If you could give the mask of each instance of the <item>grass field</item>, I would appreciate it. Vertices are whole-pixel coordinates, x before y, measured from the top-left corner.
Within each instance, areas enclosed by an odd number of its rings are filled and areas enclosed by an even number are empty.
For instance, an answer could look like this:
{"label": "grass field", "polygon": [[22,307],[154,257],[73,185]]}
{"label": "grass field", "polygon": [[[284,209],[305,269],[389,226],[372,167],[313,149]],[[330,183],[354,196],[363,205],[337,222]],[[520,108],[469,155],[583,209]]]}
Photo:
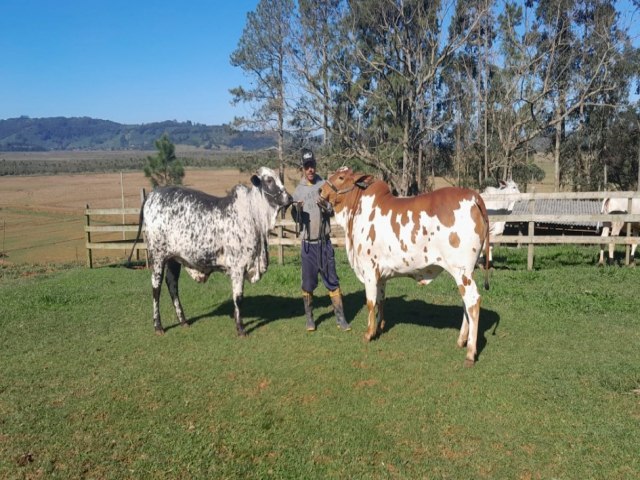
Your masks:
{"label": "grass field", "polygon": [[526,249],[498,249],[495,255],[510,266],[493,271],[490,290],[483,293],[478,362],[474,368],[463,369],[464,352],[454,347],[463,309],[453,281],[443,275],[426,288],[404,278],[388,282],[387,329],[376,342],[363,343],[366,320],[363,289],[338,251],[338,267],[352,332],[337,331],[324,287],[317,289],[318,332],[305,333],[297,262],[271,266],[262,281],[246,287],[243,311],[250,336],[244,339],[235,337],[228,279],[218,273],[202,286],[185,277],[181,284],[182,300],[192,328],[177,328],[166,290],[161,297],[166,336],[153,335],[149,271],[113,266],[90,270],[78,267],[24,277],[21,267],[10,267],[0,281],[0,478],[190,479],[195,478],[341,478],[636,479],[640,477],[640,322],[637,312],[640,269],[591,266],[593,249],[541,247],[536,257],[540,270],[526,272]]}

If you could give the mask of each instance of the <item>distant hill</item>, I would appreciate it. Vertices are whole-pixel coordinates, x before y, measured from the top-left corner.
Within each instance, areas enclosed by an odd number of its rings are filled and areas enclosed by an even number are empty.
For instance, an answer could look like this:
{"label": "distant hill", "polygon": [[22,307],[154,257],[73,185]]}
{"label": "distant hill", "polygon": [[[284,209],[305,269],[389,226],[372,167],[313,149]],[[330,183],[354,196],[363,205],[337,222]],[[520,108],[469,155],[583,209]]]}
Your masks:
{"label": "distant hill", "polygon": [[64,117],[38,118],[20,117],[0,121],[0,151],[6,152],[84,150],[155,150],[154,141],[166,132],[173,143],[208,149],[226,149],[255,150],[275,146],[276,140],[273,134],[258,132],[237,131],[227,126],[210,126],[189,122],[168,121],[137,125],[129,125],[86,117]]}

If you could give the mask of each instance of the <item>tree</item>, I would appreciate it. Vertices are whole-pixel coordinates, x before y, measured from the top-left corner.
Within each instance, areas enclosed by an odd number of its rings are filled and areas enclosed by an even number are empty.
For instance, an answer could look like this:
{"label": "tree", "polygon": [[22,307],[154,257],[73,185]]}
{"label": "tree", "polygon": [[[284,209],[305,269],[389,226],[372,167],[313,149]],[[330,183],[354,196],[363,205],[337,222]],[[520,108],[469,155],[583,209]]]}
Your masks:
{"label": "tree", "polygon": [[153,187],[172,185],[180,185],[185,174],[183,165],[177,158],[175,154],[175,147],[166,133],[161,136],[161,138],[155,141],[155,146],[158,151],[156,155],[147,157],[147,163],[144,168],[145,177],[149,178]]}
{"label": "tree", "polygon": [[279,172],[280,178],[284,180],[284,159],[285,121],[287,110],[286,88],[287,84],[286,67],[288,56],[288,43],[290,35],[290,23],[294,6],[292,0],[260,0],[255,10],[247,14],[247,22],[236,49],[231,55],[231,64],[244,70],[253,80],[252,88],[246,89],[240,86],[229,91],[233,96],[233,103],[247,102],[254,107],[251,118],[238,118],[233,122],[239,126],[249,126],[276,131],[278,142]]}

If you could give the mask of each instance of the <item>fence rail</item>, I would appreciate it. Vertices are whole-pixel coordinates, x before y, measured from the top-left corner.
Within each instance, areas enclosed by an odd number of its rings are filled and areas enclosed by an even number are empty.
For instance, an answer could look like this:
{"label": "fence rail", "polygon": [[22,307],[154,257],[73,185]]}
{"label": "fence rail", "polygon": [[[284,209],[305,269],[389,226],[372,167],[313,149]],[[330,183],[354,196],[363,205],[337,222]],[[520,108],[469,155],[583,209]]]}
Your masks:
{"label": "fence rail", "polygon": [[[614,197],[628,199],[630,206],[632,198],[640,198],[640,192],[581,192],[579,193],[528,193],[484,196],[488,199],[527,201],[529,213],[521,214],[490,214],[490,221],[504,221],[511,224],[516,223],[527,226],[526,234],[521,232],[511,235],[500,235],[491,238],[493,244],[528,246],[528,269],[533,269],[534,253],[534,246],[545,244],[573,244],[592,245],[617,244],[626,246],[626,264],[630,264],[630,246],[640,243],[640,237],[632,237],[629,223],[640,223],[640,214],[623,213],[605,214],[544,214],[536,213],[536,200],[590,200]],[[85,211],[86,223],[85,227],[87,258],[87,264],[91,269],[93,265],[92,250],[104,249],[132,251],[134,238],[125,239],[126,232],[137,232],[138,227],[137,223],[120,223],[110,222],[98,224],[92,223],[91,217],[112,218],[118,216],[123,219],[128,215],[139,215],[139,208],[91,209],[88,204]],[[596,235],[597,231],[593,229],[593,235],[578,235],[574,234],[548,235],[535,234],[535,225],[546,224],[558,224],[564,222],[623,222],[627,224],[626,236],[613,236],[604,238]],[[298,246],[300,242],[295,223],[290,219],[278,219],[275,228],[270,232],[269,245],[277,248],[279,264],[284,263],[284,247]],[[339,247],[344,246],[344,230],[333,223],[331,237],[334,244]],[[122,232],[123,240],[95,240],[91,234],[112,234]],[[136,255],[146,250],[146,243],[141,239],[135,246]]]}

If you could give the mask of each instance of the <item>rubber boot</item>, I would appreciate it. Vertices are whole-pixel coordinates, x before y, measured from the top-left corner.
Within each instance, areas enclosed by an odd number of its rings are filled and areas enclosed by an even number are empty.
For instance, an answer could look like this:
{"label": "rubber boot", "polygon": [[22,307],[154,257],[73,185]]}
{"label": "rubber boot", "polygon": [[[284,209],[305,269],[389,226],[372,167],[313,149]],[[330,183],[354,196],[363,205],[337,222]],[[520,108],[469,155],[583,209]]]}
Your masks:
{"label": "rubber boot", "polygon": [[329,293],[332,302],[334,311],[336,318],[337,327],[343,331],[347,331],[351,330],[350,324],[346,322],[343,305],[341,292],[339,288]]}
{"label": "rubber boot", "polygon": [[313,294],[309,292],[303,291],[303,297],[306,319],[306,330],[310,332],[316,330],[315,322],[313,316],[313,309],[312,304],[313,298]]}

